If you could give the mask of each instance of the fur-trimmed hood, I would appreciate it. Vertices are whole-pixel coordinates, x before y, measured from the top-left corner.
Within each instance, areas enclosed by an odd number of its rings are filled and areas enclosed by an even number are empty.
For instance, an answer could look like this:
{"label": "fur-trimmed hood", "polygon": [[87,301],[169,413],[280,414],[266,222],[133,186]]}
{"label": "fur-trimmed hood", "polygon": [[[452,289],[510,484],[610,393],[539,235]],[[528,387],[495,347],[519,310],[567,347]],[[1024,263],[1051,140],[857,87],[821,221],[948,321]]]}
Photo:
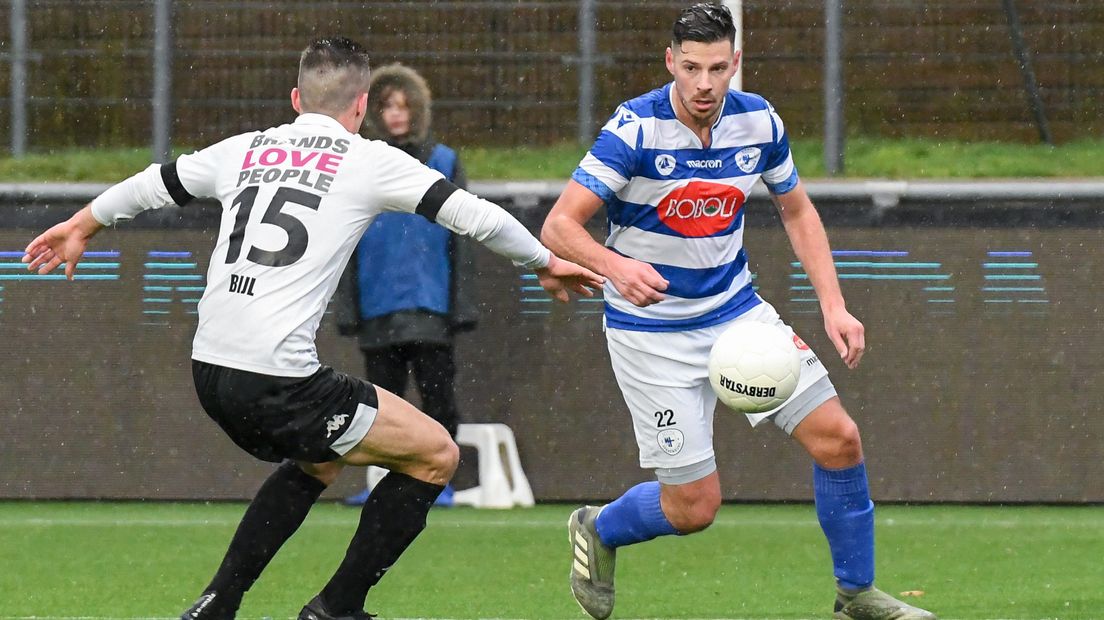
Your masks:
{"label": "fur-trimmed hood", "polygon": [[411,116],[410,134],[400,143],[405,144],[419,144],[425,142],[429,137],[431,121],[431,92],[425,79],[413,69],[398,63],[393,63],[374,70],[370,81],[367,118],[364,127],[363,132],[366,137],[388,141],[393,144],[400,144],[388,132],[381,119],[381,113],[384,101],[396,89],[401,90],[405,93]]}

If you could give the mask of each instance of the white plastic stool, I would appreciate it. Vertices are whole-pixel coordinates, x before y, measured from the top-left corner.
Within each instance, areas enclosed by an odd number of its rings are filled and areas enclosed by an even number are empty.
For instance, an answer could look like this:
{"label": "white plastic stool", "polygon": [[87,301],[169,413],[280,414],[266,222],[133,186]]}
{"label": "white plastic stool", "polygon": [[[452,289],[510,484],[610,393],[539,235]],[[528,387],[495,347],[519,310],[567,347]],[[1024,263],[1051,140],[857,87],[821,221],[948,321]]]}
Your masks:
{"label": "white plastic stool", "polygon": [[[452,502],[457,505],[468,505],[481,508],[510,508],[514,506],[534,506],[534,499],[530,485],[522,469],[513,432],[507,425],[499,423],[483,423],[479,424],[459,424],[456,439],[456,443],[476,447],[479,459],[478,468],[479,485],[471,488],[456,491]],[[388,473],[386,469],[369,465],[367,469],[367,485],[370,490]]]}
{"label": "white plastic stool", "polygon": [[453,498],[454,504],[488,508],[510,508],[514,506],[534,506],[534,499],[530,485],[522,469],[513,432],[507,425],[499,423],[481,423],[477,424],[459,424],[456,439],[456,443],[476,447],[479,459],[478,468],[479,484],[472,488],[456,491]]}

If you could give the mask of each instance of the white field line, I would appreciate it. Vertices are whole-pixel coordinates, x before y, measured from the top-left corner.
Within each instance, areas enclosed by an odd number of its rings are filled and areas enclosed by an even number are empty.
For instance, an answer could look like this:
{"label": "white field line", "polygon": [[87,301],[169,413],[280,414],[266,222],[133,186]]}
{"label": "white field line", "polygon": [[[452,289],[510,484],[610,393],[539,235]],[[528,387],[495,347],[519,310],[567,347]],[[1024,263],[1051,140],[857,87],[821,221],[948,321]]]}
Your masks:
{"label": "white field line", "polygon": [[[179,620],[177,616],[169,617],[145,616],[130,618],[107,616],[0,616],[0,620]],[[689,618],[685,620],[793,620],[791,619],[761,618]],[[457,618],[395,618],[391,620],[468,620]],[[482,618],[479,620],[529,620],[525,618]],[[661,620],[657,618],[628,618],[625,620]],[[577,616],[563,618],[562,620],[578,620]],[[818,620],[815,618],[800,618],[796,620]],[[284,619],[266,618],[262,620],[282,620]],[[293,620],[293,616],[287,619]],[[554,617],[548,620],[556,620]],[[1005,620],[1003,619],[991,619],[995,620]]]}
{"label": "white field line", "polygon": [[[144,616],[129,618],[106,616],[0,616],[0,620],[180,620],[175,616],[170,617]],[[795,620],[793,619],[767,618],[687,618],[686,620]],[[458,618],[394,618],[391,620],[469,620]],[[480,620],[530,620],[526,618],[480,618]],[[662,620],[658,618],[627,618],[624,620]],[[563,618],[559,620],[578,620],[577,616]],[[796,620],[819,620],[816,618],[799,618]],[[262,620],[284,620],[267,617]],[[1007,620],[999,618],[988,619],[989,620]],[[288,620],[294,620],[294,617],[288,617]],[[558,620],[553,618],[547,620]]]}
{"label": "white field line", "polygon": [[[169,617],[147,616],[128,617],[108,616],[0,616],[0,620],[180,620],[175,616]],[[794,620],[796,619],[768,618],[755,618],[733,617],[731,618],[687,618],[682,620]],[[470,620],[458,618],[395,618],[391,620]],[[531,620],[526,618],[482,618],[479,620]],[[1024,620],[1013,618],[977,618],[973,620]],[[662,620],[658,618],[627,618],[624,620]],[[819,620],[819,616],[808,618],[799,618],[795,620]],[[559,620],[578,620],[577,616],[563,618]],[[266,617],[261,620],[285,620]],[[1042,618],[1038,620],[1053,620],[1049,618]],[[294,620],[294,617],[288,617],[288,620]],[[944,620],[955,620],[949,617]],[[549,620],[558,620],[553,617]]]}
{"label": "white field line", "polygon": [[[214,518],[198,516],[191,518],[174,517],[165,519],[117,517],[106,515],[64,517],[0,516],[0,527],[102,527],[125,526],[178,527],[237,526],[239,517]],[[1057,519],[989,519],[906,517],[877,518],[877,527],[989,527],[1004,528],[1035,527],[1099,528],[1101,523],[1090,520],[1072,521]],[[511,518],[467,520],[448,517],[435,518],[431,513],[430,528],[434,530],[453,528],[475,529],[482,528],[540,528],[558,529],[564,527],[566,518],[546,519]],[[782,527],[820,527],[811,510],[809,519],[792,519],[742,518],[723,515],[715,521],[712,527],[754,527],[759,528]],[[356,523],[360,510],[349,510],[347,517],[330,514],[308,517],[303,527],[328,527]]]}
{"label": "white field line", "polygon": [[[177,616],[167,617],[147,616],[127,617],[105,616],[0,616],[0,620],[180,620]],[[755,618],[734,617],[730,618],[687,618],[681,620],[795,620],[791,618]],[[462,618],[395,618],[391,620],[470,620]],[[526,618],[482,618],[479,620],[531,620]],[[1024,620],[1015,618],[977,618],[973,620]],[[663,620],[658,618],[627,618],[624,620]],[[797,618],[797,620],[820,620],[819,617]],[[559,620],[578,620],[577,616],[563,618]],[[1058,618],[1041,618],[1038,620],[1058,620]],[[284,620],[266,617],[260,620]],[[294,617],[288,617],[288,620],[294,620]],[[955,620],[952,618],[945,618],[945,620]],[[545,620],[558,620],[553,618]]]}

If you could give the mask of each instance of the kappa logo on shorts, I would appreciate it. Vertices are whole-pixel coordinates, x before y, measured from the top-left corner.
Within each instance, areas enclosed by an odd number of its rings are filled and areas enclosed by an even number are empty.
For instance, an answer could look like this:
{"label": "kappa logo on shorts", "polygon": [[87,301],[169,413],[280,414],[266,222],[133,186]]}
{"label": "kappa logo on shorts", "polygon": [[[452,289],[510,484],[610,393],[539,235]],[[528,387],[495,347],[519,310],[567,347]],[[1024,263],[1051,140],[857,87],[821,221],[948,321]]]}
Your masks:
{"label": "kappa logo on shorts", "polygon": [[326,438],[330,438],[333,432],[341,429],[344,425],[349,415],[350,414],[336,414],[334,417],[327,421],[326,426],[327,433]]}
{"label": "kappa logo on shorts", "polygon": [[682,432],[676,429],[667,429],[659,432],[657,437],[660,448],[669,455],[677,455],[683,447],[684,443],[684,436]]}

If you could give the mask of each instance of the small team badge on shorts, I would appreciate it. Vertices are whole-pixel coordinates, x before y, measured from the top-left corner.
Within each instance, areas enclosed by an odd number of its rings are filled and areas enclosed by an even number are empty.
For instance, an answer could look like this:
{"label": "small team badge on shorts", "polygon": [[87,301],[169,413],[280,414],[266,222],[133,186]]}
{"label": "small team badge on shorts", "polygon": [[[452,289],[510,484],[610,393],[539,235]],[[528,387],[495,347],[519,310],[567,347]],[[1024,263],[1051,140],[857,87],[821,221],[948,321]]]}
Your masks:
{"label": "small team badge on shorts", "polygon": [[678,454],[684,446],[684,436],[682,432],[676,429],[667,429],[659,432],[657,437],[659,446],[663,451],[672,456]]}

